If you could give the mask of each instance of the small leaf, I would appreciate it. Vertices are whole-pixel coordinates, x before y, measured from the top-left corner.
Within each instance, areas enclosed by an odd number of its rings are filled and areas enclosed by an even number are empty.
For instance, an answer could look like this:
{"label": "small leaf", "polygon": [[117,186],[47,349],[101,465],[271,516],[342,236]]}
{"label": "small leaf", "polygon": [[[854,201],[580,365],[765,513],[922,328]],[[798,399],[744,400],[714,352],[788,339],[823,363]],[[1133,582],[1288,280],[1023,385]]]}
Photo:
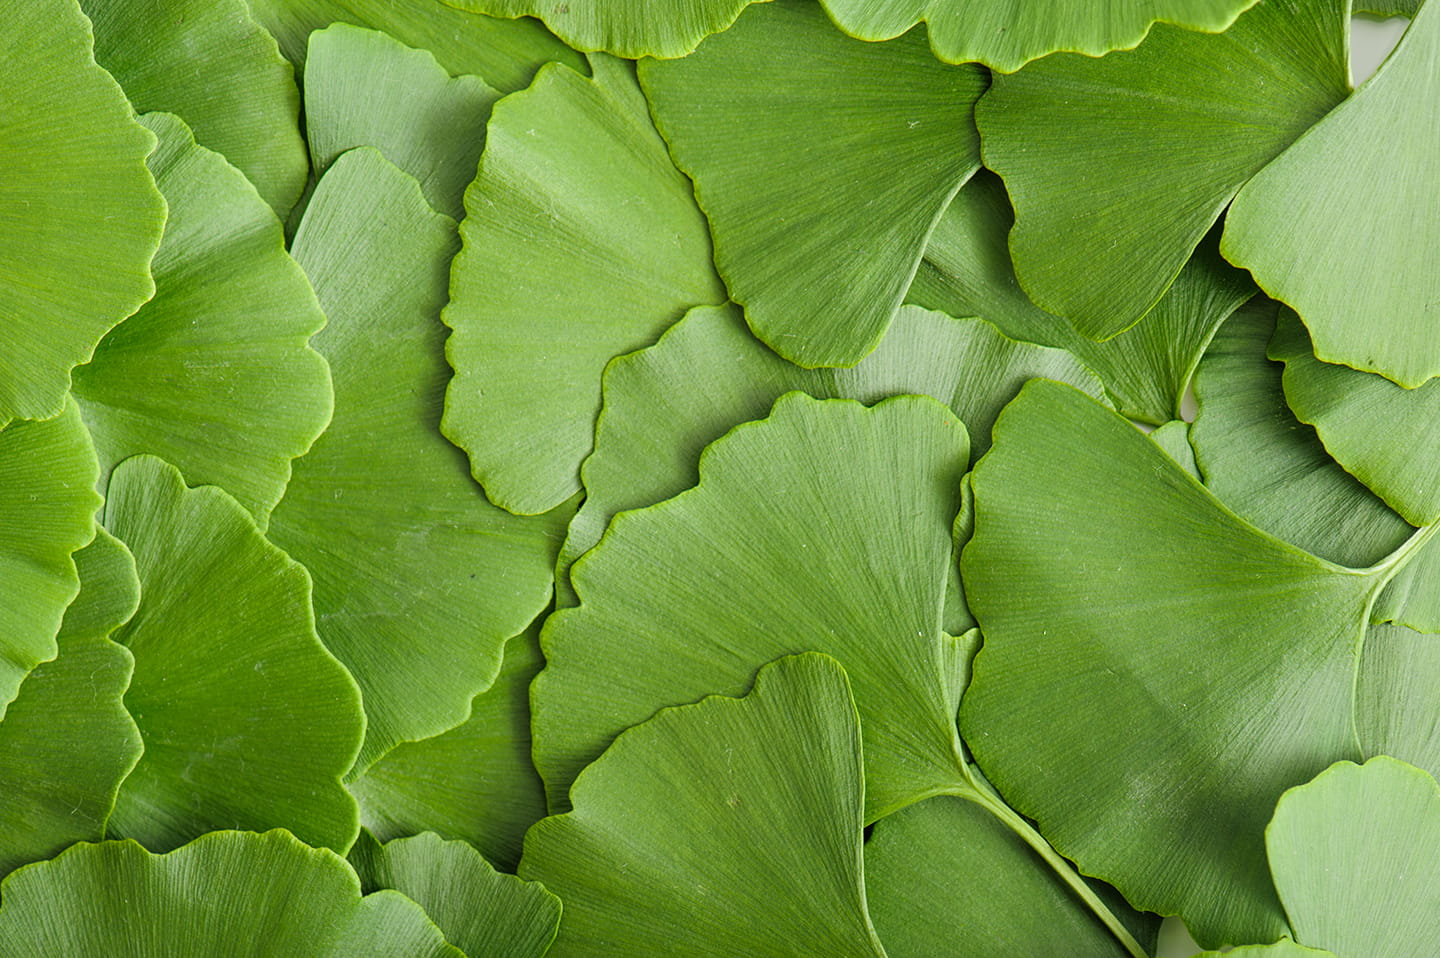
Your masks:
{"label": "small leaf", "polygon": [[1191,429],[1189,424],[1181,420],[1176,420],[1161,426],[1151,433],[1151,439],[1188,473],[1199,480],[1201,476],[1189,438]]}

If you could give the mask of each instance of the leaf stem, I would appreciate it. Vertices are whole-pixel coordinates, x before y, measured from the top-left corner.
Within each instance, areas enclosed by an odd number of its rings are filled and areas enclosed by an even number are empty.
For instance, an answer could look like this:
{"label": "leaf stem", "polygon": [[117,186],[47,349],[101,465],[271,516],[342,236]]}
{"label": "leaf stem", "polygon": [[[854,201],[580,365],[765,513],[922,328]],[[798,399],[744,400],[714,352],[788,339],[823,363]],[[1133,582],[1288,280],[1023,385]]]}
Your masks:
{"label": "leaf stem", "polygon": [[1367,571],[1375,571],[1381,573],[1380,588],[1385,585],[1408,564],[1409,560],[1424,547],[1440,528],[1440,523],[1434,523],[1420,528],[1392,553]]}

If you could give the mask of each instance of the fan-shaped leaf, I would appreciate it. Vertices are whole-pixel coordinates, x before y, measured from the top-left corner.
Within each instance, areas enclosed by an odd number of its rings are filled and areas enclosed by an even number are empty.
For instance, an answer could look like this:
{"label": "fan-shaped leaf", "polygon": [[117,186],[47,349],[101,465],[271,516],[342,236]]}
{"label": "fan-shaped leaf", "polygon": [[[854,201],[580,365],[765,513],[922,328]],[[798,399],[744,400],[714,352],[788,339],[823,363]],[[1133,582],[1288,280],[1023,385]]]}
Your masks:
{"label": "fan-shaped leaf", "polygon": [[[893,319],[924,251],[927,237],[957,189],[979,166],[979,143],[970,114],[987,81],[982,70],[936,62],[919,34],[876,46],[841,35],[814,4],[780,0],[751,7],[732,28],[682,60],[642,62],[640,74],[659,127],[681,168],[695,180],[696,197],[710,219],[717,268],[759,338],[784,357],[805,367],[854,365],[875,347]],[[816,145],[795,153],[795,142]]]}
{"label": "fan-shaped leaf", "polygon": [[443,0],[454,7],[502,17],[537,16],[570,46],[584,51],[605,51],[625,58],[656,57],[682,57],[692,52],[704,37],[726,30],[746,6],[758,0],[583,0],[555,3],[544,0]]}

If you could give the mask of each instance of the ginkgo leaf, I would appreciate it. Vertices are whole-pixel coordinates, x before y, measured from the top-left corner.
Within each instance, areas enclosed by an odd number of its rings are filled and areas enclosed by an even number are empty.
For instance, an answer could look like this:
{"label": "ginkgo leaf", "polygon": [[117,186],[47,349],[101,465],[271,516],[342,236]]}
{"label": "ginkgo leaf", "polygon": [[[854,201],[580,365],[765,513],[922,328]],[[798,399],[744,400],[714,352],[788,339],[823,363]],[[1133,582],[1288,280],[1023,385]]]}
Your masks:
{"label": "ginkgo leaf", "polygon": [[254,16],[274,35],[283,54],[296,66],[297,72],[303,70],[310,34],[337,21],[383,31],[409,46],[430,51],[451,75],[479,75],[504,94],[526,88],[542,65],[550,61],[562,62],[578,71],[589,73],[585,57],[566,46],[534,18],[500,19],[461,11],[436,0],[247,0]]}
{"label": "ginkgo leaf", "polygon": [[348,786],[359,803],[362,824],[383,841],[427,831],[469,842],[499,868],[512,872],[519,862],[524,832],[547,814],[544,787],[531,760],[529,687],[544,663],[539,644],[539,621],[507,644],[500,672],[491,686],[473,700],[470,717],[461,725],[434,738],[398,745]]}
{"label": "ginkgo leaf", "polygon": [[263,527],[290,474],[290,460],[306,451],[330,419],[332,400],[330,377],[325,361],[307,345],[326,320],[302,271],[286,252],[280,223],[243,175],[217,154],[198,145],[182,122],[170,114],[148,114],[141,121],[159,136],[160,145],[149,161],[170,209],[164,240],[154,262],[156,297],[102,340],[91,363],[74,371],[74,393],[99,454],[103,477],[121,460],[139,453],[157,454],[178,465],[192,481],[222,486],[251,511]]}
{"label": "ginkgo leaf", "polygon": [[[0,32],[0,84],[8,104],[0,115],[0,241],[0,324],[6,348],[0,354],[0,429],[14,418],[48,419],[62,413],[73,367],[88,360],[103,335],[151,297],[155,289],[149,270],[165,221],[165,205],[144,162],[156,142],[150,133],[134,122],[131,109],[115,80],[93,60],[91,25],[73,0],[4,0],[0,7],[6,28]],[[15,691],[0,677],[0,709]]]}
{"label": "ginkgo leaf", "polygon": [[1370,626],[1360,666],[1355,715],[1362,751],[1365,755],[1389,755],[1440,776],[1440,711],[1434,704],[1440,700],[1440,638],[1393,625],[1378,624]]}
{"label": "ginkgo leaf", "polygon": [[[733,27],[680,61],[643,61],[639,73],[659,127],[680,167],[694,179],[696,198],[709,217],[718,271],[758,337],[782,356],[805,367],[854,365],[874,348],[890,324],[924,252],[927,238],[954,193],[979,166],[979,141],[971,117],[974,102],[986,88],[985,72],[975,67],[943,65],[932,57],[920,33],[878,46],[857,41],[837,32],[817,5],[794,0],[752,6]],[[816,143],[818,148],[795,152],[795,142]]]}
{"label": "ginkgo leaf", "polygon": [[374,146],[393,163],[418,180],[431,207],[456,219],[464,217],[463,194],[476,172],[491,108],[501,95],[478,76],[451,77],[429,52],[410,48],[382,33],[339,23],[311,35],[305,75],[306,128],[310,151],[317,176],[324,173],[342,152],[358,146]]}
{"label": "ginkgo leaf", "polygon": [[497,872],[474,848],[462,841],[445,841],[431,833],[395,840],[382,845],[364,831],[347,858],[360,876],[363,891],[394,889],[416,902],[443,932],[448,942],[462,950],[468,958],[538,958],[545,954],[555,936],[561,912],[561,902],[540,884]]}
{"label": "ginkgo leaf", "polygon": [[94,491],[97,468],[94,449],[73,403],[67,402],[61,415],[46,421],[16,421],[0,429],[0,719],[33,667],[57,655],[56,637],[67,609],[79,590],[79,579],[72,555],[94,538],[94,516],[102,501]]}
{"label": "ginkgo leaf", "polygon": [[967,431],[951,410],[926,397],[898,397],[869,407],[792,393],[780,398],[768,419],[739,427],[708,448],[700,461],[700,485],[658,505],[616,516],[601,543],[571,569],[580,605],[551,615],[541,639],[548,663],[533,686],[535,759],[556,811],[578,773],[620,733],[665,706],[743,690],[761,665],[785,654],[813,650],[834,654],[849,672],[865,727],[867,821],[928,794],[965,784],[954,720],[968,655],[938,629],[952,552],[951,531],[970,454]]}
{"label": "ginkgo leaf", "polygon": [[205,146],[223,155],[247,176],[264,199],[282,218],[301,195],[309,168],[298,122],[300,100],[292,68],[280,55],[274,40],[250,15],[245,0],[168,0],[164,3],[134,3],[129,0],[80,0],[80,5],[94,23],[96,60],[117,79],[137,112],[164,111],[180,116]]}
{"label": "ginkgo leaf", "polygon": [[[693,705],[667,709],[619,737],[575,782],[573,812],[542,821],[528,833],[520,875],[541,881],[565,903],[553,957],[648,954],[797,956],[816,955],[885,958],[866,914],[861,842],[865,803],[860,731],[844,670],[830,657],[812,653],[782,659],[760,670],[748,695],[738,699],[713,696]],[[596,862],[624,863],[623,867],[596,868]]]}
{"label": "ginkgo leaf", "polygon": [[308,274],[330,322],[313,343],[335,370],[335,418],[311,450],[294,464],[293,477],[270,522],[269,537],[310,571],[320,638],[354,675],[361,689],[367,717],[366,739],[353,775],[400,743],[434,736],[465,721],[473,698],[495,679],[504,643],[533,619],[549,601],[555,550],[567,513],[521,518],[491,505],[470,476],[465,457],[437,429],[450,372],[444,358],[445,330],[438,318],[446,297],[450,261],[458,245],[453,221],[428,207],[417,183],[368,147],[344,154],[319,181],[291,249]]}
{"label": "ginkgo leaf", "polygon": [[1182,916],[1201,944],[1274,941],[1288,930],[1266,870],[1260,837],[1278,794],[1338,759],[1359,753],[1352,720],[1355,674],[1370,606],[1380,588],[1431,534],[1419,533],[1381,564],[1363,571],[1340,567],[1286,545],[1239,519],[1128,422],[1067,386],[1039,381],[1027,385],[996,423],[993,448],[974,470],[975,532],[961,559],[967,600],[986,636],[960,716],[965,740],[1000,793],[1083,871],[1112,883],[1138,908]]}
{"label": "ginkgo leaf", "polygon": [[1310,339],[1292,311],[1282,309],[1270,355],[1285,362],[1284,387],[1287,402],[1300,420],[1313,426],[1330,455],[1410,523],[1422,526],[1440,519],[1440,457],[1425,454],[1440,442],[1440,380],[1408,390],[1381,376],[1320,361],[1312,351]]}
{"label": "ginkgo leaf", "polygon": [[574,0],[558,4],[547,0],[444,0],[449,6],[500,17],[538,17],[571,47],[589,52],[602,51],[630,59],[645,57],[685,57],[707,36],[727,30],[745,7],[758,0]]}
{"label": "ginkgo leaf", "polygon": [[[1139,48],[1095,59],[1066,53],[1048,58],[1011,77],[999,77],[975,110],[987,165],[1003,177],[1017,214],[1009,242],[1019,283],[1040,307],[1069,319],[1081,334],[1105,340],[1132,326],[1152,310],[1240,187],[1349,93],[1347,52],[1348,0],[1266,0],[1239,18],[1224,34],[1202,34],[1159,25]],[[1281,216],[1288,231],[1294,217]]]}
{"label": "ginkgo leaf", "polygon": [[453,264],[450,302],[443,319],[454,330],[446,349],[455,373],[448,392],[442,427],[446,436],[470,454],[472,471],[493,502],[513,512],[535,514],[551,510],[580,490],[579,466],[590,449],[601,398],[601,372],[612,357],[650,344],[691,306],[723,302],[726,296],[712,265],[708,230],[686,177],[673,167],[628,63],[597,56],[592,80],[556,64],[543,69],[529,90],[506,98],[493,112],[478,176],[465,194],[467,216],[459,228],[464,248]]}
{"label": "ginkgo leaf", "polygon": [[1165,424],[1155,430],[1150,434],[1152,441],[1162,449],[1179,465],[1188,473],[1198,480],[1201,476],[1189,438],[1191,429],[1190,425],[1182,420],[1177,420]]}
{"label": "ginkgo leaf", "polygon": [[140,733],[121,701],[131,677],[133,659],[126,649],[108,640],[108,635],[131,616],[140,598],[132,557],[117,540],[100,530],[92,543],[74,554],[81,582],[80,592],[67,611],[58,639],[59,657],[33,669],[0,725],[0,833],[0,877],[27,862],[53,857],[72,843],[101,838],[119,786],[141,755]]}
{"label": "ginkgo leaf", "polygon": [[1436,148],[1440,114],[1440,4],[1430,3],[1420,10],[1393,53],[1366,84],[1241,190],[1228,216],[1222,248],[1229,260],[1250,270],[1265,292],[1295,308],[1312,334],[1315,354],[1322,360],[1371,371],[1412,389],[1440,373],[1440,260],[1435,251],[1440,244],[1440,153]]}
{"label": "ginkgo leaf", "polygon": [[1280,798],[1265,837],[1271,868],[1297,941],[1328,949],[1339,958],[1429,958],[1440,935],[1440,785],[1427,773],[1389,757],[1377,757],[1360,766],[1342,761]]}
{"label": "ginkgo leaf", "polygon": [[1180,416],[1183,395],[1209,342],[1224,319],[1256,292],[1247,275],[1229,266],[1218,253],[1218,231],[1200,245],[1144,322],[1100,344],[1076,332],[1066,321],[1040,309],[1019,289],[1006,240],[1015,218],[1001,180],[983,169],[956,194],[929,240],[924,259],[906,296],[907,301],[958,316],[975,315],[991,321],[1010,337],[1069,350],[1098,374],[1120,411],[1131,418],[1158,425]]}
{"label": "ginkgo leaf", "polygon": [[125,702],[144,738],[145,754],[121,789],[110,825],[116,835],[138,839],[153,850],[168,850],[213,829],[286,827],[310,843],[344,850],[359,830],[355,804],[339,782],[359,748],[364,725],[359,692],[353,680],[316,638],[308,573],[262,537],[253,520],[236,501],[215,487],[188,489],[176,468],[149,456],[123,462],[110,478],[105,524],[132,549],[141,583],[139,611],[114,635],[135,657],[135,671]]}
{"label": "ginkgo leaf", "polygon": [[1093,56],[1138,45],[1154,23],[1161,22],[1204,31],[1220,32],[1256,0],[1147,0],[1143,2],[1051,0],[1018,6],[1011,0],[822,0],[823,5],[843,31],[865,40],[883,40],[903,34],[918,23],[925,23],[935,55],[948,62],[978,61],[998,71],[1014,72],[1031,60],[1059,51],[1072,51]]}
{"label": "ginkgo leaf", "polygon": [[362,898],[359,881],[343,860],[328,850],[309,848],[281,829],[261,834],[232,831],[213,832],[165,855],[154,855],[132,841],[76,845],[52,861],[31,865],[12,874],[3,884],[0,931],[8,957],[37,958],[60,955],[104,955],[108,958],[198,958],[222,954],[239,958],[285,955],[344,958],[361,954],[381,958],[466,958],[448,944],[417,904],[392,891]]}
{"label": "ginkgo leaf", "polygon": [[596,544],[615,513],[654,504],[696,484],[696,465],[705,446],[742,422],[763,418],[781,395],[796,389],[817,398],[849,398],[869,404],[893,395],[925,394],[948,405],[968,427],[974,458],[988,449],[990,427],[1000,410],[1029,378],[1042,377],[1068,382],[1098,398],[1104,392],[1092,373],[1066,352],[1011,341],[981,320],[953,318],[914,307],[902,308],[879,347],[854,368],[806,370],[784,361],[749,334],[737,307],[696,308],[651,347],[613,361],[604,373],[605,404],[596,429],[595,449],[581,470],[587,496],[569,529],[561,554],[557,588],[563,607],[575,604],[568,576],[569,564]]}

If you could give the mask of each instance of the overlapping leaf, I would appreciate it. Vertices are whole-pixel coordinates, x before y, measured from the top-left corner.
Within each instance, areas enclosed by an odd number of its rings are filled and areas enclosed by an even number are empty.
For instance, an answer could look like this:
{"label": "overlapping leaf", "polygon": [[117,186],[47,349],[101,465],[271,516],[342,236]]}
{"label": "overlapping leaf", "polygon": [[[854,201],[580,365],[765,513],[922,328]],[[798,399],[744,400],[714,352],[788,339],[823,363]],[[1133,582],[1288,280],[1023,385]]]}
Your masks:
{"label": "overlapping leaf", "polygon": [[1356,725],[1364,755],[1388,755],[1427,770],[1432,775],[1440,775],[1440,710],[1435,707],[1440,698],[1440,639],[1396,625],[1372,625],[1366,639],[1357,688]]}
{"label": "overlapping leaf", "polygon": [[603,51],[627,58],[656,57],[682,57],[694,50],[704,37],[727,30],[744,8],[757,0],[575,0],[559,4],[542,0],[443,0],[452,7],[502,17],[537,16],[570,46],[583,51]]}
{"label": "overlapping leaf", "polygon": [[135,457],[116,469],[109,484],[105,524],[133,551],[141,584],[139,611],[114,636],[134,654],[135,671],[125,702],[144,736],[145,754],[121,789],[112,820],[114,834],[139,840],[153,850],[168,850],[213,829],[235,827],[258,829],[282,826],[316,845],[348,849],[358,828],[355,804],[339,782],[359,748],[365,722],[354,680],[316,638],[308,574],[260,535],[251,517],[232,498],[213,486],[189,490],[175,468],[153,457]]}
{"label": "overlapping leaf", "polygon": [[[166,208],[144,163],[155,139],[135,122],[121,89],[93,59],[91,27],[73,0],[5,0],[0,5],[0,84],[8,104],[0,115],[0,201],[6,212],[0,219],[0,328],[6,347],[0,355],[0,428],[14,418],[49,418],[62,413],[73,367],[88,360],[103,335],[152,296],[155,288],[148,267],[161,238]],[[14,694],[0,682],[0,703]]]}
{"label": "overlapping leaf", "polygon": [[1440,256],[1440,152],[1436,148],[1440,108],[1440,3],[1422,6],[1394,52],[1372,79],[1241,191],[1227,220],[1223,248],[1228,259],[1251,270],[1264,290],[1295,308],[1314,337],[1315,354],[1323,360],[1374,372],[1412,389],[1440,373]]}
{"label": "overlapping leaf", "polygon": [[443,317],[454,331],[446,350],[456,374],[447,393],[443,430],[470,454],[472,470],[493,502],[513,512],[533,514],[553,509],[579,490],[579,465],[590,449],[601,398],[601,372],[612,357],[650,344],[691,306],[723,302],[726,295],[713,271],[708,231],[687,179],[671,163],[628,64],[598,56],[591,80],[557,64],[543,69],[529,91],[506,98],[493,112],[477,179],[465,193],[467,216],[460,228],[464,248],[452,266],[451,302]]}
{"label": "overlapping leaf", "polygon": [[[874,348],[890,324],[922,256],[927,238],[952,196],[979,165],[979,143],[970,114],[987,83],[983,70],[936,62],[918,34],[884,44],[866,44],[840,34],[816,5],[794,0],[752,6],[730,30],[680,61],[644,61],[639,72],[659,127],[680,166],[695,180],[697,200],[707,213],[715,243],[715,264],[756,335],[782,356],[805,367],[854,365]],[[816,144],[802,153],[792,150],[797,140]]]}
{"label": "overlapping leaf", "polygon": [[[1138,49],[1095,59],[1067,54],[1049,58],[1011,77],[998,77],[976,110],[987,165],[1003,176],[1017,214],[1010,244],[1020,285],[1040,307],[1069,319],[1082,334],[1104,340],[1134,325],[1155,306],[1240,187],[1348,93],[1347,30],[1349,5],[1343,0],[1263,0],[1218,36],[1159,26]],[[1294,217],[1281,216],[1288,230]]]}

